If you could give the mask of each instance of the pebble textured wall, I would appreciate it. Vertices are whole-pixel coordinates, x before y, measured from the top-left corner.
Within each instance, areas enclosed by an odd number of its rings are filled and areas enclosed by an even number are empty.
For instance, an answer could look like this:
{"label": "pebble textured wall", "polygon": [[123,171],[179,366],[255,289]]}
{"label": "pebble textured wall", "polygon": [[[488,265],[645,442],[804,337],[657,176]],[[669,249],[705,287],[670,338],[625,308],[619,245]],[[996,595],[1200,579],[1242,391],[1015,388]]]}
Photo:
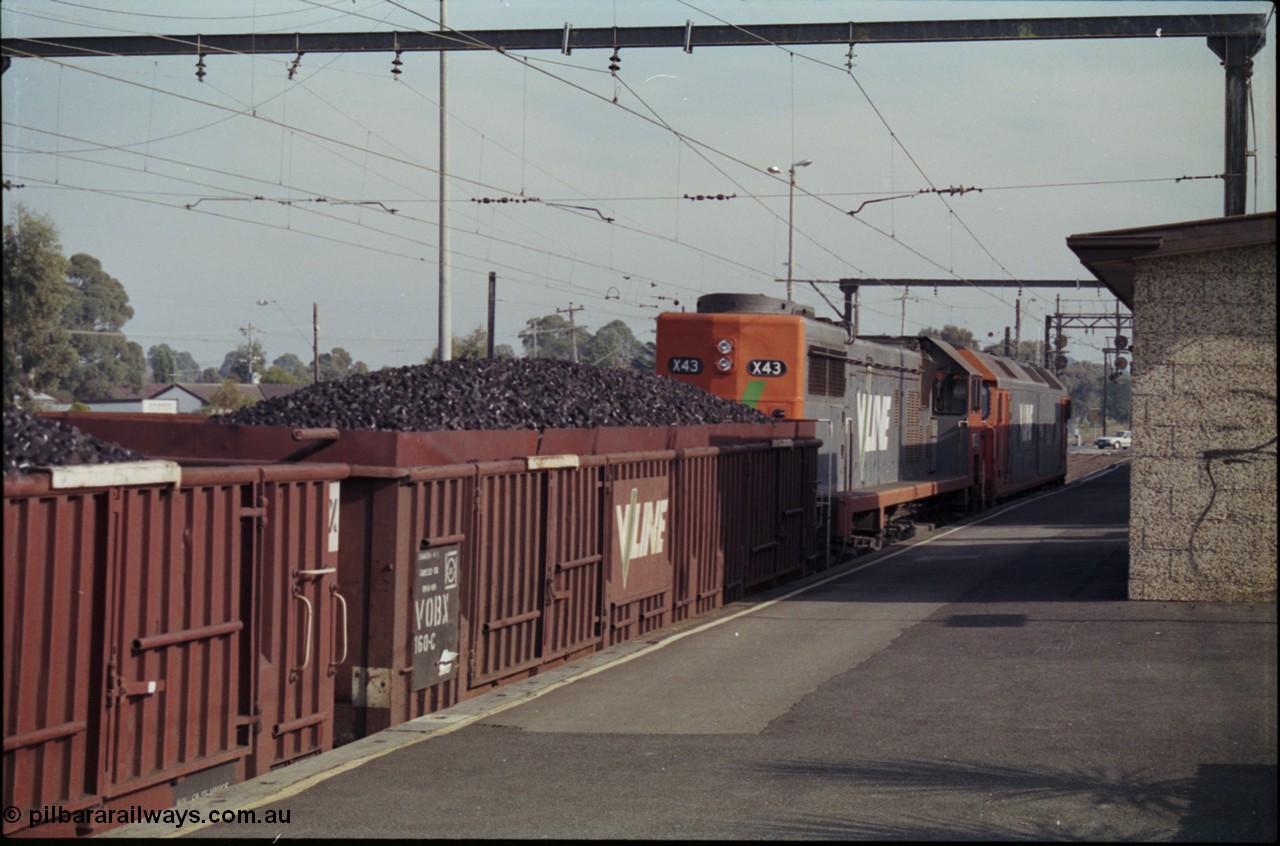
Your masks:
{"label": "pebble textured wall", "polygon": [[1133,460],[1131,506],[1130,599],[1274,602],[1276,598],[1277,542],[1276,252],[1275,244],[1138,261],[1134,287]]}

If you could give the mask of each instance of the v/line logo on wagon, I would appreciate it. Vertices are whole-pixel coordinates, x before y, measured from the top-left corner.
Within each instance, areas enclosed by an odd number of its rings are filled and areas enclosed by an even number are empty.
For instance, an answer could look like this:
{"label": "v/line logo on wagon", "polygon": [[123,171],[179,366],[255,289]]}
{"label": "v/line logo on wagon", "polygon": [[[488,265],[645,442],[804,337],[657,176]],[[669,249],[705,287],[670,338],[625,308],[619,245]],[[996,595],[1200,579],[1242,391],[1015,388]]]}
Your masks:
{"label": "v/line logo on wagon", "polygon": [[669,581],[668,532],[669,496],[668,477],[615,481],[610,505],[615,529],[612,550],[611,573],[616,592],[620,589],[624,595],[638,595],[661,588]]}

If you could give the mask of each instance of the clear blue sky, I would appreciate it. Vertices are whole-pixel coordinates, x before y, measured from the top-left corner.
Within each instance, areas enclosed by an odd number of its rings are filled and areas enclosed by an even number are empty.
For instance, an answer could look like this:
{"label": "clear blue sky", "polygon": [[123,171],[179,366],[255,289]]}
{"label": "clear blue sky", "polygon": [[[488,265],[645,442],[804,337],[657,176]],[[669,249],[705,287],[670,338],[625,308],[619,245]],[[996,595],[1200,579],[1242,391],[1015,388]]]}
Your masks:
{"label": "clear blue sky", "polygon": [[[453,333],[461,336],[485,324],[488,273],[499,276],[497,341],[515,346],[526,319],[578,305],[577,322],[592,329],[621,318],[648,341],[657,311],[717,290],[783,294],[787,260],[788,184],[765,169],[801,161],[795,212],[795,278],[1088,279],[1064,240],[1071,234],[1221,216],[1223,188],[1223,168],[1224,73],[1203,38],[857,46],[850,69],[847,46],[623,50],[617,78],[608,73],[609,51],[449,54]],[[3,77],[3,178],[22,187],[3,192],[6,220],[16,201],[53,219],[66,253],[91,253],[125,285],[137,314],[125,331],[145,349],[162,342],[217,367],[253,324],[271,359],[288,351],[310,360],[312,303],[319,303],[321,351],[340,345],[372,367],[419,363],[437,343],[438,58],[414,52],[393,77],[390,55],[304,55],[289,80],[293,56],[209,56],[203,83],[191,58],[17,59]],[[451,0],[446,22],[458,30],[865,20],[1270,12],[1271,2],[868,2]],[[175,3],[152,0],[3,0],[0,16],[4,37],[437,29],[440,5],[436,0],[228,0]],[[953,323],[994,339],[1014,322],[1014,290],[864,288],[863,332],[885,334]],[[1254,67],[1252,163],[1247,211],[1275,211],[1275,21]],[[1023,338],[1040,339],[1054,294],[1028,291],[1023,298]],[[1064,310],[1112,311],[1115,301],[1104,292],[1063,291]],[[866,201],[950,186],[983,189],[949,197],[927,194],[869,204],[855,218],[846,213]],[[1080,337],[1071,353],[1099,361],[1102,338]],[[830,313],[813,289],[798,285],[795,298]],[[473,199],[539,197],[543,203],[480,204]],[[685,200],[697,194],[737,195],[716,203]]]}

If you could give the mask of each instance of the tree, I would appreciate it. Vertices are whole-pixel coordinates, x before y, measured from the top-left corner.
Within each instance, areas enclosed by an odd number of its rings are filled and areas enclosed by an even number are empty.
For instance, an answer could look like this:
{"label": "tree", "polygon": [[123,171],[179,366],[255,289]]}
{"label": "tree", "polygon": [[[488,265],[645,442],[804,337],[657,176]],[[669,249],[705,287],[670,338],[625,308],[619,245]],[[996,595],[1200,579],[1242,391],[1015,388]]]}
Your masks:
{"label": "tree", "polygon": [[590,335],[585,328],[573,326],[569,321],[558,314],[529,319],[526,323],[526,330],[521,333],[526,357],[547,358],[573,360],[573,338],[576,334],[579,350],[579,359],[582,360],[581,352],[590,339]]}
{"label": "tree", "polygon": [[189,352],[185,351],[174,352],[175,364],[175,373],[178,381],[199,381],[202,371],[199,364]]}
{"label": "tree", "polygon": [[[488,332],[482,327],[478,327],[465,337],[454,336],[452,346],[452,359],[457,360],[473,360],[486,359],[488,355]],[[494,354],[496,358],[505,358],[514,357],[515,353],[510,345],[500,344],[495,346]],[[433,349],[431,354],[424,359],[424,363],[439,360],[439,348],[437,344]]]}
{"label": "tree", "polygon": [[251,345],[246,343],[237,346],[235,350],[227,353],[221,366],[217,372],[222,379],[234,378],[242,384],[251,384],[253,381],[252,374],[261,372],[261,365],[266,359],[266,353],[259,341],[253,341]]}
{"label": "tree", "polygon": [[[1020,361],[1043,365],[1044,341],[1022,341],[1015,345],[1011,338],[1010,345],[1010,357]],[[1002,340],[994,344],[990,344],[983,348],[984,352],[1005,356],[1004,342]]]}
{"label": "tree", "polygon": [[953,346],[971,349],[975,348],[975,340],[972,331],[949,324],[940,330],[930,327],[923,329],[920,334],[927,335],[940,338]]}
{"label": "tree", "polygon": [[632,368],[646,372],[652,373],[656,371],[656,342],[645,342],[640,351],[631,361]]}
{"label": "tree", "polygon": [[307,382],[278,365],[274,364],[264,372],[261,377],[261,382],[267,384],[304,384]]}
{"label": "tree", "polygon": [[313,368],[302,361],[299,357],[292,353],[287,353],[272,361],[272,369],[278,368],[293,378],[291,381],[301,384],[310,384],[313,378]]}
{"label": "tree", "polygon": [[614,320],[600,328],[592,337],[580,357],[581,361],[595,365],[617,367],[636,367],[636,359],[643,359],[646,346],[636,339],[630,327],[623,320]]}
{"label": "tree", "polygon": [[134,313],[123,285],[104,271],[99,260],[87,254],[79,253],[71,257],[66,278],[71,290],[69,301],[63,313],[65,324],[72,337],[71,343],[77,351],[78,362],[63,380],[63,386],[79,399],[90,399],[110,396],[115,387],[127,385],[139,391],[143,387],[146,375],[146,361],[140,345],[128,341],[121,329]]}
{"label": "tree", "polygon": [[240,390],[239,383],[233,378],[228,378],[223,381],[217,390],[212,393],[207,403],[200,409],[200,413],[213,414],[232,412],[254,403],[253,399]]}
{"label": "tree", "polygon": [[199,383],[207,384],[218,383],[222,378],[216,368],[208,367],[199,373]]}
{"label": "tree", "polygon": [[1092,362],[1070,362],[1059,374],[1059,379],[1067,389],[1070,397],[1073,420],[1078,428],[1088,423],[1091,410],[1101,410],[1101,391],[1102,365]]}
{"label": "tree", "polygon": [[154,346],[148,351],[148,358],[151,368],[153,381],[160,383],[172,383],[176,381],[176,361],[172,351],[166,344],[158,347]]}
{"label": "tree", "polygon": [[[147,359],[151,366],[154,382],[165,382],[200,381],[201,371],[200,366],[189,352],[176,352],[167,344],[161,344],[148,349]],[[166,360],[166,356],[171,364],[171,371]]]}
{"label": "tree", "polygon": [[327,353],[323,353],[319,356],[320,376],[322,381],[333,381],[345,378],[356,373],[368,373],[368,366],[362,361],[354,361],[349,353],[341,347],[336,347]]}
{"label": "tree", "polygon": [[29,399],[30,391],[52,388],[70,371],[76,360],[76,354],[61,318],[70,298],[70,292],[65,282],[67,262],[62,253],[57,230],[48,218],[36,215],[19,204],[15,209],[13,222],[5,224],[3,230],[3,360],[4,402]]}
{"label": "tree", "polygon": [[1090,422],[1101,423],[1103,410],[1103,399],[1105,394],[1106,420],[1127,427],[1131,421],[1132,391],[1132,379],[1126,374],[1118,375],[1114,380],[1108,375],[1103,365],[1096,362],[1071,362],[1061,371],[1060,378],[1070,395],[1074,419],[1078,426]]}
{"label": "tree", "polygon": [[1107,376],[1103,378],[1111,379],[1105,387],[1107,420],[1126,426],[1130,425],[1132,418],[1132,379],[1126,374],[1112,374],[1116,377]]}

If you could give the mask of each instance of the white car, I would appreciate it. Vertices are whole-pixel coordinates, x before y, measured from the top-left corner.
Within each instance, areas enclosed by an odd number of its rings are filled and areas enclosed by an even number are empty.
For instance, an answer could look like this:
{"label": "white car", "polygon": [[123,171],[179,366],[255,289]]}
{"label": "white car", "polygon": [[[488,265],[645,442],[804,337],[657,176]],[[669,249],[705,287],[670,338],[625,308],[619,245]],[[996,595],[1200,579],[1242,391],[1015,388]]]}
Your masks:
{"label": "white car", "polygon": [[1095,446],[1099,448],[1108,449],[1118,449],[1123,448],[1127,449],[1131,447],[1132,435],[1131,431],[1121,431],[1114,434],[1100,437],[1095,440]]}

